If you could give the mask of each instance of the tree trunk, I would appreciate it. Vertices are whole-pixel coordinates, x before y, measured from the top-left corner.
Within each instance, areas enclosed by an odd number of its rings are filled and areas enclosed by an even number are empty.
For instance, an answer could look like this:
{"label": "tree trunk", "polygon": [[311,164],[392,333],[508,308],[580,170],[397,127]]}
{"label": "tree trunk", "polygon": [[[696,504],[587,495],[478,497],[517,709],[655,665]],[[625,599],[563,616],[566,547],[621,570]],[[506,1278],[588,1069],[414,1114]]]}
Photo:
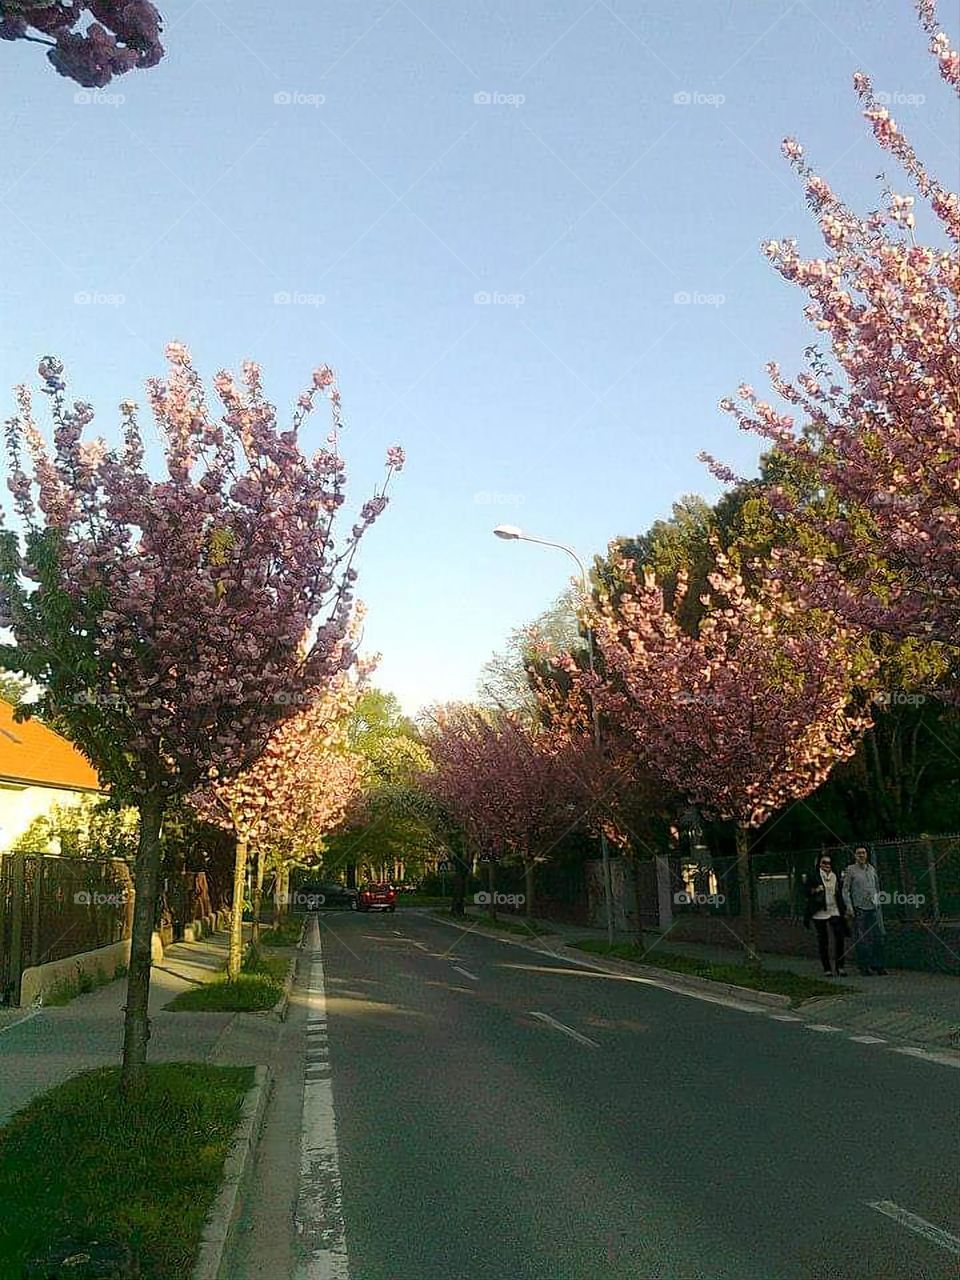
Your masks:
{"label": "tree trunk", "polygon": [[231,920],[227,975],[229,981],[235,981],[239,976],[242,959],[242,936],[244,897],[248,847],[246,838],[238,835],[236,839],[233,897],[231,909]]}
{"label": "tree trunk", "polygon": [[635,918],[634,927],[634,944],[642,953],[645,949],[645,942],[643,929],[642,902],[639,861],[635,853],[629,860],[632,873]]}
{"label": "tree trunk", "polygon": [[286,868],[284,863],[278,862],[277,870],[274,885],[274,922],[278,926],[285,920],[287,907],[284,878],[285,879]]}
{"label": "tree trunk", "polygon": [[462,853],[454,852],[454,870],[451,905],[450,910],[452,915],[461,917],[465,915],[465,903],[467,884],[468,867]]}
{"label": "tree trunk", "polygon": [[739,889],[741,917],[743,924],[744,943],[748,961],[754,964],[760,964],[760,956],[756,946],[755,933],[755,925],[752,895],[750,855],[749,850],[749,832],[747,828],[738,824],[736,830],[736,845],[738,884]]}
{"label": "tree trunk", "polygon": [[253,946],[258,946],[260,937],[260,922],[262,902],[262,896],[265,868],[265,848],[262,840],[258,842],[256,861],[256,869],[252,901],[252,923],[251,938]]}
{"label": "tree trunk", "polygon": [[135,874],[135,896],[124,1022],[121,1080],[121,1093],[127,1099],[143,1089],[150,1027],[148,1009],[152,946],[161,858],[160,834],[164,803],[158,794],[149,794],[141,798],[139,806],[139,840]]}
{"label": "tree trunk", "polygon": [[525,911],[527,919],[531,921],[533,914],[533,904],[535,888],[535,864],[533,860],[527,859],[524,864],[525,876]]}
{"label": "tree trunk", "polygon": [[496,887],[495,864],[493,857],[491,855],[488,866],[489,911],[491,919],[495,922],[497,918],[496,907]]}

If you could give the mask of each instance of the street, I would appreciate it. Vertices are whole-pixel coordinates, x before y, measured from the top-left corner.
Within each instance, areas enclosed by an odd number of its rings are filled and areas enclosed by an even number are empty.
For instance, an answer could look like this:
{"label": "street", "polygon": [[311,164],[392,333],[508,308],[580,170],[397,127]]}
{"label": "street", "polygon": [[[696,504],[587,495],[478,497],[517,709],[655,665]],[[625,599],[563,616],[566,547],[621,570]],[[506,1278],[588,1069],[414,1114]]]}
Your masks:
{"label": "street", "polygon": [[[409,912],[363,916],[332,913],[321,916],[322,992],[310,974],[316,936],[311,922],[288,1034],[309,1029],[305,1123],[309,1143],[327,1144],[300,1188],[300,1216],[308,1255],[298,1266],[298,1280],[349,1275],[354,1280],[636,1280],[877,1280],[878,1276],[941,1280],[957,1276],[957,1073],[945,1063],[924,1061],[776,1014],[694,998],[549,957]],[[332,1087],[335,1133],[316,1098]]]}

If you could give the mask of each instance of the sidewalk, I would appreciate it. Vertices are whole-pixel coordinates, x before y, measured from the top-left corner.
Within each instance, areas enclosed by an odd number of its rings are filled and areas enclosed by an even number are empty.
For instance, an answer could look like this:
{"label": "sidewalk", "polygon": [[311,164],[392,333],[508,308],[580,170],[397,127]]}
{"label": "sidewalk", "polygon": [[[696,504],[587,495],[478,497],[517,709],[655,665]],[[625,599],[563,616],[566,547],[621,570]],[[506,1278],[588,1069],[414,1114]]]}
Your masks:
{"label": "sidewalk", "polygon": [[[960,979],[954,976],[892,969],[887,976],[863,978],[853,969],[851,978],[835,980],[838,988],[853,993],[812,999],[792,1011],[798,1016],[855,1030],[939,1048],[960,1049]],[[649,929],[645,931],[646,946],[654,953],[649,960],[654,965],[656,953],[677,954],[728,964],[739,964],[743,954],[734,949],[683,942],[671,942],[669,934]],[[605,930],[534,918],[539,928],[550,927],[551,934],[531,937],[530,941],[561,941],[568,946],[590,939],[605,940]],[[822,969],[816,954],[816,938],[811,934],[811,957],[763,954],[764,968],[785,970],[813,978],[822,978]],[[504,914],[512,923],[523,923],[523,917]],[[617,942],[632,942],[632,938],[618,934]]]}
{"label": "sidewalk", "polygon": [[[77,998],[65,1006],[31,1010],[4,1010],[0,1028],[0,1124],[40,1093],[82,1070],[120,1064],[126,979],[121,979]],[[227,933],[216,933],[200,942],[172,944],[152,971],[150,997],[151,1036],[148,1061],[196,1061],[220,1064],[252,1065],[273,1064],[282,1024],[273,1018],[247,1013],[166,1013],[164,1008],[176,995],[199,982],[207,981],[225,966],[229,941]]]}

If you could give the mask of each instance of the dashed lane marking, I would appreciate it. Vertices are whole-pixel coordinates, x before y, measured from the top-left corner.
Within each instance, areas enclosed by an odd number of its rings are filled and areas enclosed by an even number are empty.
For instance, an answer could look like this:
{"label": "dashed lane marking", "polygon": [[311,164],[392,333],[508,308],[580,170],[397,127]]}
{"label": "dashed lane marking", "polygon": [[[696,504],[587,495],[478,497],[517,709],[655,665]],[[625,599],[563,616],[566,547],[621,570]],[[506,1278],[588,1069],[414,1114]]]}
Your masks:
{"label": "dashed lane marking", "polygon": [[458,965],[452,965],[455,970],[473,981],[479,981],[478,977]]}
{"label": "dashed lane marking", "polygon": [[960,1238],[901,1207],[894,1202],[884,1200],[882,1201],[866,1202],[868,1206],[895,1221],[900,1225],[922,1236],[942,1249],[960,1257]]}
{"label": "dashed lane marking", "polygon": [[600,1046],[597,1042],[583,1035],[574,1029],[560,1022],[543,1012],[529,1011],[531,1016],[565,1034],[577,1041],[590,1047],[599,1048]]}

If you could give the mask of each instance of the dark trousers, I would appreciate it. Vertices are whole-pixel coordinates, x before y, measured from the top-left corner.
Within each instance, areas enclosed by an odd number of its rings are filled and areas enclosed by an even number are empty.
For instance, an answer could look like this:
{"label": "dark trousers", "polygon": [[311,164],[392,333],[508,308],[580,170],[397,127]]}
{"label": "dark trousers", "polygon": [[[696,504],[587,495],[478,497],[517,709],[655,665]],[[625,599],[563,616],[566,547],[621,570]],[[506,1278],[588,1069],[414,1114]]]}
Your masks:
{"label": "dark trousers", "polygon": [[816,930],[820,957],[825,972],[835,974],[843,966],[844,956],[844,929],[841,917],[836,916],[825,919],[813,919]]}
{"label": "dark trousers", "polygon": [[878,910],[856,909],[854,923],[857,963],[861,972],[866,973],[871,969],[882,969],[884,965],[884,936],[883,923]]}

